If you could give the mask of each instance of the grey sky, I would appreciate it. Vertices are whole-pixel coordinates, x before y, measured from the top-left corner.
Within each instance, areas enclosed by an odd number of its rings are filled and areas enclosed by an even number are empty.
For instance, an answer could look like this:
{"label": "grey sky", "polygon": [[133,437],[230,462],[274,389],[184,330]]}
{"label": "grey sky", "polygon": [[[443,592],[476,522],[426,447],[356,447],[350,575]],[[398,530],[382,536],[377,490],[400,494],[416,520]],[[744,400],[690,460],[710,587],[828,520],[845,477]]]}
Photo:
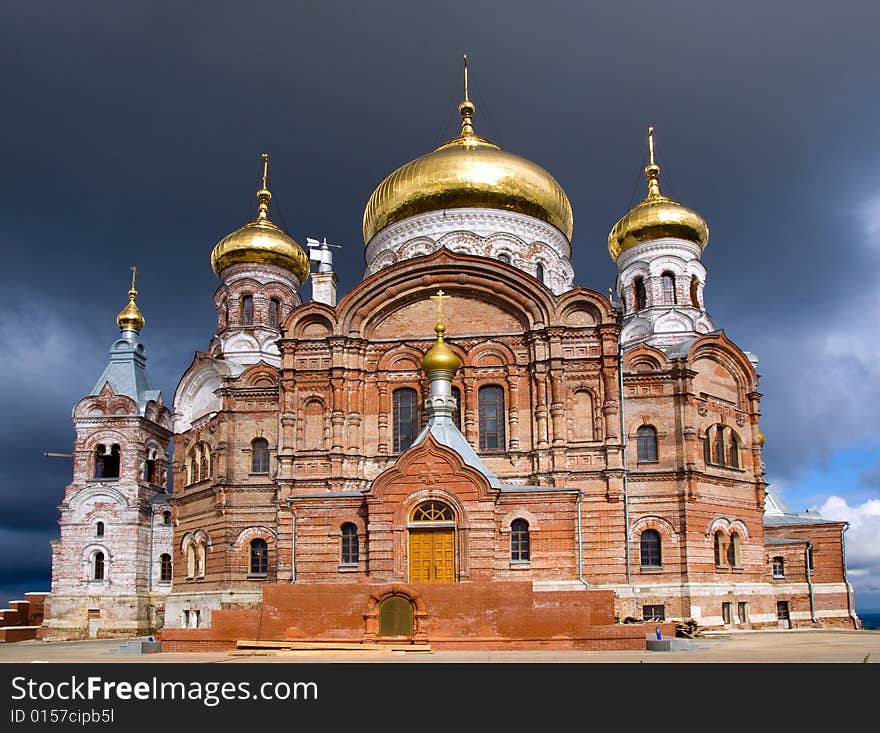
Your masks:
{"label": "grey sky", "polygon": [[0,596],[47,587],[48,539],[56,535],[57,506],[70,476],[69,461],[42,458],[43,450],[71,450],[70,409],[98,378],[117,332],[113,318],[125,302],[129,265],[137,264],[150,375],[170,403],[178,377],[213,334],[211,247],[253,215],[260,152],[272,154],[273,216],[302,244],[309,235],[341,244],[340,287],[344,293],[359,280],[363,267],[362,212],[371,191],[388,172],[456,134],[462,52],[469,52],[477,133],[542,165],[561,182],[573,203],[576,283],[606,293],[615,276],[605,243],[610,226],[642,195],[646,128],[655,125],[663,190],[703,214],[709,224],[707,305],[717,325],[742,347],[759,355],[768,474],[795,505],[834,494],[855,502],[879,497],[876,481],[799,489],[814,467],[843,451],[870,468],[880,457],[874,410],[880,396],[880,348],[875,334],[880,313],[880,164],[876,2],[667,2],[661,3],[475,2],[459,5],[393,2],[133,3],[40,1],[6,8],[0,32],[0,72],[4,101],[0,124],[0,250],[5,255],[0,275],[0,387],[7,410],[0,447],[0,552]]}

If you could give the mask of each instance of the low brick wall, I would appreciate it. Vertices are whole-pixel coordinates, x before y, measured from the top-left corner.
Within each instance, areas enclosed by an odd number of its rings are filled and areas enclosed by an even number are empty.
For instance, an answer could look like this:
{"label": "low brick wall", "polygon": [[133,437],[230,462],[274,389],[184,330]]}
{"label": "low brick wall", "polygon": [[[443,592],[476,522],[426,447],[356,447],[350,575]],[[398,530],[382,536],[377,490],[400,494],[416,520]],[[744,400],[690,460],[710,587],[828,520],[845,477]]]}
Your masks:
{"label": "low brick wall", "polygon": [[[572,591],[534,592],[530,582],[493,582],[444,584],[386,584],[268,585],[263,588],[263,607],[258,610],[214,610],[211,629],[163,629],[162,638],[164,651],[211,651],[235,648],[237,640],[337,642],[382,642],[378,634],[378,608],[383,598],[394,594],[408,596],[415,607],[415,641],[450,649],[645,649],[645,626],[613,624],[613,591]],[[664,636],[674,636],[673,624],[661,624]]]}

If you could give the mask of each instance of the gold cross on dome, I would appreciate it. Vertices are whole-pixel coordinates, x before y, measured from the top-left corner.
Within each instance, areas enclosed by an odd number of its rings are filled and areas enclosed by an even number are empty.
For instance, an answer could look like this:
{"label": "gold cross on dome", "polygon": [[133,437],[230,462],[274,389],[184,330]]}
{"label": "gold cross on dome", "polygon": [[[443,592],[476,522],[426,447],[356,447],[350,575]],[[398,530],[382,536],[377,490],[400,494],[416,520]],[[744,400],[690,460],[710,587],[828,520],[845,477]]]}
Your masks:
{"label": "gold cross on dome", "polygon": [[136,267],[132,266],[130,270],[132,274],[131,287],[130,289],[133,290],[135,289]]}
{"label": "gold cross on dome", "polygon": [[442,304],[444,299],[448,299],[452,296],[445,294],[443,290],[439,289],[436,295],[430,296],[430,299],[437,300],[438,316],[438,323],[443,325],[443,315]]}

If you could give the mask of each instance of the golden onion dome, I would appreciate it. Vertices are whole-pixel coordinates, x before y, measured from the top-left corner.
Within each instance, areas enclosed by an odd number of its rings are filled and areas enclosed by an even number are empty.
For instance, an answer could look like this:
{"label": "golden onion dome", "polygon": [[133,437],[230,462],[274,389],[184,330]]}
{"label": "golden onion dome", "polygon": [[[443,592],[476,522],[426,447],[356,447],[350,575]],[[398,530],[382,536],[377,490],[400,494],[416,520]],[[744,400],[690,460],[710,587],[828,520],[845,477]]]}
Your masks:
{"label": "golden onion dome", "polygon": [[422,368],[425,373],[441,370],[456,373],[461,366],[461,362],[457,355],[445,344],[443,336],[445,331],[445,327],[442,323],[438,323],[435,327],[435,331],[437,338],[433,346],[425,355],[422,360]]}
{"label": "golden onion dome", "polygon": [[116,320],[118,325],[121,330],[125,330],[130,329],[138,332],[145,326],[145,319],[136,304],[136,298],[138,294],[135,285],[136,268],[132,266],[132,280],[130,289],[128,293],[129,302],[119,313]]}
{"label": "golden onion dome", "polygon": [[308,257],[300,245],[268,219],[268,207],[272,195],[267,187],[268,171],[268,154],[263,154],[263,175],[261,188],[257,191],[258,207],[258,217],[225,237],[214,247],[211,257],[212,268],[218,276],[222,270],[231,265],[241,263],[262,263],[276,265],[291,271],[298,277],[301,283],[305,282],[310,272]]}
{"label": "golden onion dome", "polygon": [[459,108],[462,118],[461,134],[429,153],[403,165],[384,179],[371,195],[365,208],[363,220],[363,238],[367,244],[378,231],[394,223],[418,214],[455,208],[489,208],[518,212],[544,221],[559,229],[570,241],[573,229],[573,216],[570,202],[560,184],[545,170],[533,162],[506,151],[474,133],[473,120],[475,106],[467,97],[467,67],[465,58],[465,97]]}
{"label": "golden onion dome", "polygon": [[666,237],[673,237],[697,244],[702,250],[708,242],[708,227],[704,219],[697,213],[661,193],[659,186],[660,167],[654,162],[653,128],[649,128],[649,139],[650,161],[644,170],[648,183],[648,195],[614,225],[608,237],[608,248],[612,259],[616,261],[622,252],[641,243]]}

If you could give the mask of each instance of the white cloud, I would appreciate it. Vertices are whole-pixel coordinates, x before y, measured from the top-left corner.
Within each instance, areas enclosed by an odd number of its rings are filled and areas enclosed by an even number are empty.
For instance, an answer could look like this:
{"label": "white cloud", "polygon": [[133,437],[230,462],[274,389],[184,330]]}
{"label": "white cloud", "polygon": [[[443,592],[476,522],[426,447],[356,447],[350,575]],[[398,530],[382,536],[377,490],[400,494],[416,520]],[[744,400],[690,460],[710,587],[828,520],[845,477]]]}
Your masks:
{"label": "white cloud", "polygon": [[880,544],[876,541],[880,533],[880,499],[869,500],[859,505],[850,506],[846,499],[840,496],[834,495],[828,497],[822,505],[815,507],[824,518],[834,520],[849,522],[849,529],[845,532],[847,566],[849,578],[853,585],[858,603],[859,593],[872,594],[880,594]]}

